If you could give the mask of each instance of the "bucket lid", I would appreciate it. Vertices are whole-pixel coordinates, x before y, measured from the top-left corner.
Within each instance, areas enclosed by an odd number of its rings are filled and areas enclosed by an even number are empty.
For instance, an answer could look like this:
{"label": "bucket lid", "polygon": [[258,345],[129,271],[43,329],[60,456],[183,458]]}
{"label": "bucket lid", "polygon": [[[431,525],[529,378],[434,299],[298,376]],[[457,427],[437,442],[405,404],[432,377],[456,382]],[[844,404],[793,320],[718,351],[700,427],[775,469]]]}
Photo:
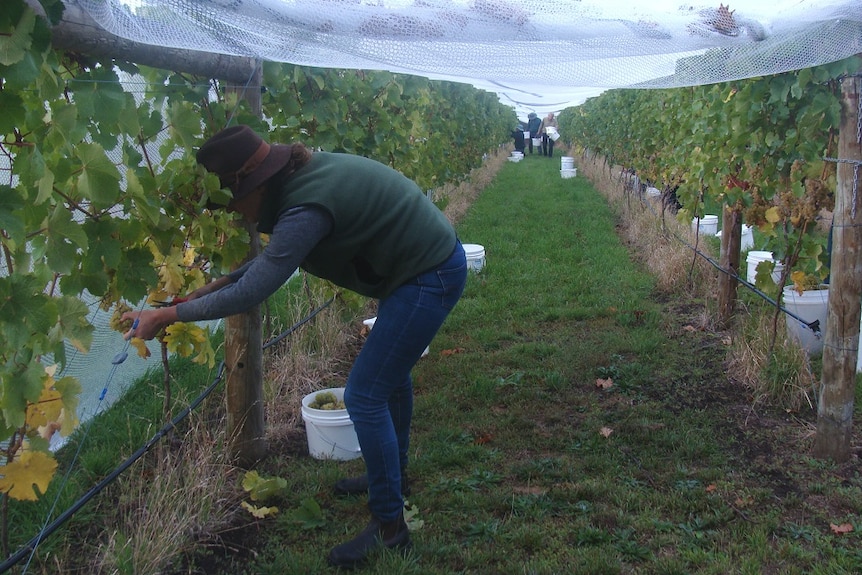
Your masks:
{"label": "bucket lid", "polygon": [[477,244],[462,244],[465,252],[468,255],[480,255],[484,253],[484,246]]}

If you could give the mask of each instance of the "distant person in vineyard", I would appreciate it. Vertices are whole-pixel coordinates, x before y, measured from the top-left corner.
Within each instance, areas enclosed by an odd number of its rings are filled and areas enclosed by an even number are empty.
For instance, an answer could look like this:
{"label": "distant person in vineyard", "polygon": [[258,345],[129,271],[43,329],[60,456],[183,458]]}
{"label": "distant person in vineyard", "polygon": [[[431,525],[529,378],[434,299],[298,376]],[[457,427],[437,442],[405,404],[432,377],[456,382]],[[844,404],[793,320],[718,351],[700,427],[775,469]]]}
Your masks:
{"label": "distant person in vineyard", "polygon": [[558,127],[556,118],[553,112],[550,112],[543,120],[540,128],[542,140],[542,156],[553,157],[554,140],[548,135],[548,127],[555,131]]}
{"label": "distant person in vineyard", "polygon": [[540,138],[542,120],[538,118],[535,112],[528,113],[527,129],[530,135],[529,142],[529,151],[532,155],[534,151],[533,138]]}
{"label": "distant person in vineyard", "polygon": [[197,161],[220,178],[222,187],[230,189],[233,198],[223,209],[238,213],[270,238],[262,253],[239,269],[189,294],[187,301],[173,306],[124,314],[123,320],[138,320],[138,326],[125,335],[151,339],[171,323],[217,319],[241,313],[264,301],[289,279],[298,267],[379,302],[376,322],[350,372],[343,397],[358,438],[367,473],[359,477],[342,479],[335,485],[338,494],[367,494],[372,520],[358,536],[332,549],[327,559],[332,565],[350,567],[360,564],[376,546],[402,550],[411,544],[403,513],[403,496],[407,486],[406,470],[413,403],[411,370],[463,293],[467,275],[465,252],[451,224],[416,184],[392,168],[361,156],[311,151],[302,144],[269,145],[248,126],[234,126],[215,134],[197,151]]}
{"label": "distant person in vineyard", "polygon": [[514,148],[516,152],[524,153],[525,149],[525,139],[524,126],[520,123],[512,132],[511,134],[514,140]]}

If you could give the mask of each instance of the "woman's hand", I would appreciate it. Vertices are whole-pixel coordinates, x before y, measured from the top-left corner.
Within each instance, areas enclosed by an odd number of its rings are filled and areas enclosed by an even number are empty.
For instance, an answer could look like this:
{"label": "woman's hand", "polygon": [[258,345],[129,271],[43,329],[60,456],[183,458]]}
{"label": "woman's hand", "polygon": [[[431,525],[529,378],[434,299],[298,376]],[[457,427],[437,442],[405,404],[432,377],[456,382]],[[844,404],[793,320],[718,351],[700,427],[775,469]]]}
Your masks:
{"label": "woman's hand", "polygon": [[164,328],[178,321],[175,306],[154,309],[141,311],[132,311],[124,313],[121,318],[124,321],[129,320],[134,322],[137,321],[137,325],[124,334],[124,339],[128,340],[132,337],[148,340],[152,339]]}

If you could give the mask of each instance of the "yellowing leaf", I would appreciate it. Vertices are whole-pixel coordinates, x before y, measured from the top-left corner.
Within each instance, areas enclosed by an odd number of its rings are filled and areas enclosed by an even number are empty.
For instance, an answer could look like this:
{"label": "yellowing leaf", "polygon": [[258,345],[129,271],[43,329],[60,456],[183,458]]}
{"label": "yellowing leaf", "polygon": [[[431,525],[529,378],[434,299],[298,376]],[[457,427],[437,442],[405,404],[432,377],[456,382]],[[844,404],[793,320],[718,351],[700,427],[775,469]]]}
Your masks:
{"label": "yellowing leaf", "polygon": [[57,468],[57,462],[48,454],[36,451],[26,451],[21,454],[20,458],[0,468],[0,492],[4,492],[14,499],[28,501],[36,501],[39,494],[44,494]]}
{"label": "yellowing leaf", "polygon": [[201,347],[201,351],[192,359],[193,363],[202,365],[206,365],[211,368],[215,365],[215,351],[207,340]]}
{"label": "yellowing leaf", "polygon": [[781,219],[780,209],[776,206],[768,208],[765,212],[765,218],[769,223],[773,224],[778,223]]}
{"label": "yellowing leaf", "polygon": [[608,438],[613,433],[613,429],[605,426],[603,426],[600,430],[599,432],[603,437]]}
{"label": "yellowing leaf", "polygon": [[197,325],[187,323],[177,322],[167,327],[165,331],[166,334],[164,340],[167,345],[170,352],[176,353],[182,357],[189,357],[194,353],[200,351],[203,343],[207,341],[207,336],[205,331]]}
{"label": "yellowing leaf", "polygon": [[149,349],[146,344],[146,341],[140,338],[133,337],[130,341],[130,345],[136,349],[138,356],[145,359],[150,357],[151,353]]}
{"label": "yellowing leaf", "polygon": [[194,263],[197,254],[194,248],[189,247],[184,250],[183,254],[183,258],[182,262],[185,267],[191,267]]}
{"label": "yellowing leaf", "polygon": [[273,516],[277,514],[280,510],[276,507],[264,507],[266,506],[259,507],[251,505],[247,502],[243,501],[241,504],[242,507],[251,513],[254,517],[260,519],[264,519],[269,516]]}

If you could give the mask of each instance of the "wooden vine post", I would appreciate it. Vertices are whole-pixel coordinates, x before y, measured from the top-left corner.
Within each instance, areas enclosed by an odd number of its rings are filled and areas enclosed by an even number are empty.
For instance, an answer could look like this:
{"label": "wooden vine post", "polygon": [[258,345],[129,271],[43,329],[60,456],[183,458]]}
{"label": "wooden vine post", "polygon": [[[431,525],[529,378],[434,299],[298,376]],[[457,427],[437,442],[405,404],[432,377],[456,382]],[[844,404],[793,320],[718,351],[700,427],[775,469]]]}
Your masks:
{"label": "wooden vine post", "polygon": [[719,275],[719,292],[718,313],[720,328],[725,329],[729,328],[733,318],[737,294],[737,281],[735,277],[739,275],[740,263],[742,220],[742,212],[732,206],[725,205],[723,210],[720,255],[720,267],[729,273]]}
{"label": "wooden vine post", "polygon": [[[265,457],[267,450],[264,427],[262,318],[259,305],[244,313],[230,316],[225,320],[225,362],[227,371],[226,388],[227,416],[227,430],[231,443],[231,454],[236,463],[243,467],[250,467]],[[228,89],[239,91],[239,96],[247,101],[253,111],[259,115],[261,111],[261,69],[259,65],[247,85]],[[255,225],[243,222],[236,225],[244,226],[250,237],[249,251],[245,262],[260,254],[260,240]]]}
{"label": "wooden vine post", "polygon": [[837,169],[837,185],[833,218],[833,244],[830,269],[830,285],[824,345],[822,379],[819,395],[817,425],[813,453],[815,457],[842,462],[848,460],[851,454],[852,419],[860,327],[860,303],[862,299],[862,177],[862,140],[859,96],[861,80],[859,76],[844,78],[841,83],[842,108]]}

